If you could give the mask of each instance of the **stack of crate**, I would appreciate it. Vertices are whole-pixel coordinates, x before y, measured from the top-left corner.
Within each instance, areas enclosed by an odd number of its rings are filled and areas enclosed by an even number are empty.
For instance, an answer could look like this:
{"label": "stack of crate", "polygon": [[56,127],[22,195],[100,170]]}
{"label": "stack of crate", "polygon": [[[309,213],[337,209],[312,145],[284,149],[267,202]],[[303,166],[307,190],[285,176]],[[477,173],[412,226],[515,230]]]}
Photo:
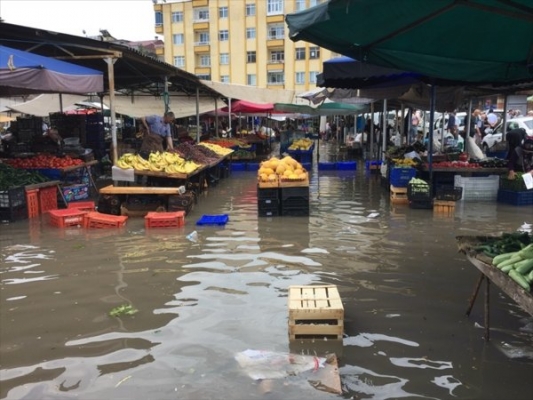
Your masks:
{"label": "stack of crate", "polygon": [[261,217],[280,216],[280,188],[265,188],[257,187],[257,195],[258,215]]}
{"label": "stack of crate", "polygon": [[309,191],[309,186],[284,187],[280,188],[281,208],[281,216],[308,216],[310,211],[309,200],[310,200]]}

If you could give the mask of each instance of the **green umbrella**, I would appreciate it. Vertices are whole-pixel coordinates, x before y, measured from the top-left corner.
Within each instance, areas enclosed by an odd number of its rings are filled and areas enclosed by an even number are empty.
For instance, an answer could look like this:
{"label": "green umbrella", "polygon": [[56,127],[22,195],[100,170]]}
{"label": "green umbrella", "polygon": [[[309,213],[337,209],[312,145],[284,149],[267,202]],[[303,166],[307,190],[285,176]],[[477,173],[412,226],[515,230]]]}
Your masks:
{"label": "green umbrella", "polygon": [[326,116],[343,115],[354,114],[367,108],[364,104],[351,104],[332,102],[325,102],[317,107],[313,107],[306,105],[301,105],[286,103],[274,103],[274,111],[285,113],[295,113],[318,116]]}
{"label": "green umbrella", "polygon": [[533,81],[533,2],[529,0],[331,0],[315,7],[285,16],[291,40],[310,42],[333,51],[365,62],[419,73],[427,76],[452,82],[470,82],[480,84],[497,84]]}

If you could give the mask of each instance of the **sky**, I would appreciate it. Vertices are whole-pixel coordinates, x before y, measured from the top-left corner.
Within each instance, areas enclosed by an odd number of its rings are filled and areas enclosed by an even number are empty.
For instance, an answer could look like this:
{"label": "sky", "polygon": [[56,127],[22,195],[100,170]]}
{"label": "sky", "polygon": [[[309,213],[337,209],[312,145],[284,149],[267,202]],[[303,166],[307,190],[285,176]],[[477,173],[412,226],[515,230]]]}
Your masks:
{"label": "sky", "polygon": [[157,36],[163,40],[162,36],[155,33],[155,21],[152,0],[19,0],[0,0],[0,16],[5,22],[20,25],[44,29],[57,32],[80,36],[95,36],[99,34],[100,29],[106,29],[115,38],[133,41],[150,40]]}

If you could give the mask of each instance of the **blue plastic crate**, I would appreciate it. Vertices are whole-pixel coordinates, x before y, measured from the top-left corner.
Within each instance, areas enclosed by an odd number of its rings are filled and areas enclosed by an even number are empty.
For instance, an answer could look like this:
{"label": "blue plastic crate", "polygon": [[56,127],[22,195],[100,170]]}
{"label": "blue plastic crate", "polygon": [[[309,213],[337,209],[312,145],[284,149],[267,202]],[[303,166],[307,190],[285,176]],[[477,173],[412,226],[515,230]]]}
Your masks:
{"label": "blue plastic crate", "polygon": [[533,205],[533,190],[523,191],[520,192],[500,189],[498,192],[498,196],[497,198],[498,202],[508,204],[519,206],[526,205]]}
{"label": "blue plastic crate", "polygon": [[250,171],[258,171],[260,164],[258,163],[248,163],[247,166],[247,170]]}
{"label": "blue plastic crate", "polygon": [[44,169],[40,168],[42,169],[33,169],[30,171],[35,171],[51,180],[61,180],[62,178],[62,170],[60,169],[49,169],[51,168]]}
{"label": "blue plastic crate", "polygon": [[337,162],[336,169],[339,170],[356,170],[357,168],[357,163],[354,161],[347,161],[343,162]]}
{"label": "blue plastic crate", "polygon": [[231,170],[234,171],[245,171],[246,169],[246,164],[244,163],[231,163]]}
{"label": "blue plastic crate", "polygon": [[412,168],[393,168],[390,172],[390,185],[397,187],[407,187],[408,183],[412,178],[416,177],[416,169]]}
{"label": "blue plastic crate", "polygon": [[382,161],[380,160],[377,160],[373,161],[366,161],[365,164],[365,169],[370,171],[371,167],[379,167],[382,165]]}
{"label": "blue plastic crate", "polygon": [[307,171],[311,171],[312,167],[312,163],[308,162],[309,163],[301,163],[303,168]]}
{"label": "blue plastic crate", "polygon": [[229,218],[229,214],[223,214],[219,215],[204,215],[195,223],[198,225],[224,225],[228,222]]}
{"label": "blue plastic crate", "polygon": [[336,168],[336,163],[332,162],[319,162],[318,165],[318,169],[321,170],[335,170]]}
{"label": "blue plastic crate", "polygon": [[310,152],[304,152],[300,153],[300,163],[312,163],[313,155],[312,151],[308,151]]}

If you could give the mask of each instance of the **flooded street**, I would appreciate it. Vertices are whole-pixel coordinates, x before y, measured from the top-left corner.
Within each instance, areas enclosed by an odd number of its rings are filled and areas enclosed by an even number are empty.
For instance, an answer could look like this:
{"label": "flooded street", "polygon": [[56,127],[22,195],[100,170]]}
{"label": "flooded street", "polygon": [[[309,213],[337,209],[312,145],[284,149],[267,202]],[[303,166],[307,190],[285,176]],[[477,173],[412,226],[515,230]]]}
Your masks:
{"label": "flooded street", "polygon": [[[184,228],[145,230],[143,218],[129,219],[125,231],[105,230],[57,229],[40,220],[22,221],[0,227],[0,397],[10,399],[327,399],[331,398],[384,399],[411,398],[440,399],[531,399],[533,395],[533,318],[518,308],[514,302],[491,286],[491,342],[483,340],[483,292],[479,297],[469,319],[464,315],[479,272],[457,250],[455,235],[489,234],[516,230],[524,221],[533,222],[531,207],[515,207],[491,203],[459,203],[454,217],[436,217],[431,210],[413,210],[404,206],[392,207],[378,175],[366,175],[360,160],[357,172],[314,170],[311,176],[311,216],[257,218],[256,172],[238,172],[201,195]],[[308,352],[315,345],[300,341],[289,343],[287,297],[289,285],[337,284],[345,309],[345,336],[342,344],[330,340],[319,347],[338,352],[343,396],[315,389],[303,374],[270,381],[266,395],[264,386],[250,378],[235,360],[235,354],[249,349],[282,352]],[[196,226],[194,222],[204,214],[229,213],[229,223],[224,226]],[[132,316],[109,317],[109,310],[126,303],[140,310]],[[195,229],[199,235],[196,243],[185,238]],[[375,219],[366,217],[373,212],[380,213]]]}

